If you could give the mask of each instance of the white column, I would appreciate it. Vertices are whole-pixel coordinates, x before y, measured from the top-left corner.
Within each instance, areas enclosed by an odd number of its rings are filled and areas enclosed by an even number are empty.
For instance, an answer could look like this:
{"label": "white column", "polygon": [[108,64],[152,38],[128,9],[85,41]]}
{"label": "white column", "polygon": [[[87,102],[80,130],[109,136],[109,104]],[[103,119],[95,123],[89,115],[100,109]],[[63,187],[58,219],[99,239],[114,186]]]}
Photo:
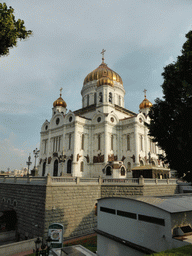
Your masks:
{"label": "white column", "polygon": [[139,145],[138,130],[137,123],[135,123],[134,126],[134,135],[135,147],[135,151],[134,153],[135,157],[135,161],[134,166],[138,166],[140,165],[139,160]]}
{"label": "white column", "polygon": [[107,163],[108,161],[108,155],[109,141],[108,130],[107,123],[105,123],[104,132],[104,141],[105,143],[104,147],[105,145],[104,150],[104,162]]}
{"label": "white column", "polygon": [[78,125],[76,120],[75,122],[74,130],[74,134],[73,149],[73,155],[72,170],[72,176],[77,176],[78,171],[77,168],[77,152],[78,136]]}

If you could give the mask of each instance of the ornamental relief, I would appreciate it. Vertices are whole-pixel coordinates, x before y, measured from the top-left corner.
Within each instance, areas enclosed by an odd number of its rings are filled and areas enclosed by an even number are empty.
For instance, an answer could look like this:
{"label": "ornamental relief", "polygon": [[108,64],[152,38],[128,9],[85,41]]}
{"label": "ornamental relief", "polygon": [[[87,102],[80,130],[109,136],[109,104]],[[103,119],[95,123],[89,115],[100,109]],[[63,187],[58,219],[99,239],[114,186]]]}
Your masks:
{"label": "ornamental relief", "polygon": [[93,156],[93,163],[100,163],[104,162],[104,155],[102,155],[100,154],[102,153],[98,154],[98,156]]}

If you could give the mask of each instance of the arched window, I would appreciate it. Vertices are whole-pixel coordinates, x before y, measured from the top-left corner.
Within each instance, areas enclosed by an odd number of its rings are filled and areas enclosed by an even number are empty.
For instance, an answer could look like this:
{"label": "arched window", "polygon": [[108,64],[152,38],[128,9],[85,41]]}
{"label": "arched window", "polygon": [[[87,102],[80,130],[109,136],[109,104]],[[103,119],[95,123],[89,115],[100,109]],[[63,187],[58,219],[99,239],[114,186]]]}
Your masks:
{"label": "arched window", "polygon": [[112,94],[113,93],[109,92],[109,102],[112,103]]}
{"label": "arched window", "polygon": [[69,148],[67,149],[71,149],[71,134],[69,134]]}
{"label": "arched window", "polygon": [[125,168],[123,167],[121,167],[121,176],[125,176]]}
{"label": "arched window", "polygon": [[58,176],[58,160],[56,159],[54,163],[54,167],[53,176]]}
{"label": "arched window", "polygon": [[46,166],[46,162],[44,162],[43,165],[42,176],[45,176]]}
{"label": "arched window", "polygon": [[67,163],[67,173],[70,173],[71,175],[71,170],[72,160],[70,158]]}
{"label": "arched window", "polygon": [[87,106],[89,106],[89,95],[87,95]]}
{"label": "arched window", "polygon": [[99,102],[103,102],[103,99],[102,92],[99,92]]}
{"label": "arched window", "polygon": [[111,167],[109,165],[106,169],[106,175],[109,176],[112,174],[111,169]]}
{"label": "arched window", "polygon": [[119,104],[121,107],[121,96],[119,94]]}
{"label": "arched window", "polygon": [[152,162],[152,166],[155,166],[155,162],[153,160]]}
{"label": "arched window", "polygon": [[84,164],[83,160],[80,164],[80,172],[83,172],[84,170]]}
{"label": "arched window", "polygon": [[140,160],[140,166],[144,166],[144,164],[142,160]]}

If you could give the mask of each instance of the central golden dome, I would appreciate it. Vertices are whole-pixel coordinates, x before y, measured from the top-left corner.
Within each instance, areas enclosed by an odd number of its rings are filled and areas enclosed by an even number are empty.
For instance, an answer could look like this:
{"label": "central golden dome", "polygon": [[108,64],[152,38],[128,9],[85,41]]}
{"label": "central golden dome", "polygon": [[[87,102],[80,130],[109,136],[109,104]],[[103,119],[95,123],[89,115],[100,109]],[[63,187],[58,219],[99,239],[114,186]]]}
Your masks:
{"label": "central golden dome", "polygon": [[106,84],[112,86],[114,85],[114,81],[121,83],[123,85],[122,79],[121,78],[117,73],[112,70],[103,62],[100,66],[87,75],[84,80],[84,85],[89,82],[96,80],[97,82],[97,86],[100,86]]}

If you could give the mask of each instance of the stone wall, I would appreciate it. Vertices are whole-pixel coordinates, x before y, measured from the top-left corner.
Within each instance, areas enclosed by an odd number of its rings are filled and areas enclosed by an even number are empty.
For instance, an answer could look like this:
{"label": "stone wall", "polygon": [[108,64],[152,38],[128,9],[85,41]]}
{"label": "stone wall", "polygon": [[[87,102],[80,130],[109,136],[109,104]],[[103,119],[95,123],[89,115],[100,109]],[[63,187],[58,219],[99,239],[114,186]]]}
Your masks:
{"label": "stone wall", "polygon": [[[42,185],[36,185],[14,184],[6,184],[0,183],[0,200],[1,198],[0,206],[0,210],[13,209],[16,211],[18,221],[17,226],[17,230],[21,239],[37,237],[40,233],[41,235],[44,228],[45,204],[46,190],[46,186]],[[38,223],[39,227],[35,227]]]}
{"label": "stone wall", "polygon": [[[100,197],[111,197],[116,196],[127,197],[141,195],[165,195],[178,193],[178,184],[165,184],[149,185],[137,183],[137,184],[124,184],[108,182],[107,184],[100,179],[80,179],[71,178],[71,179],[47,177],[43,179],[35,178],[30,181],[19,180],[18,182],[6,183],[7,181],[0,182],[0,210],[7,209],[13,209],[16,211],[18,220],[18,230],[21,239],[38,237],[38,235],[47,237],[48,226],[53,222],[57,222],[64,225],[64,237],[66,238],[79,236],[93,232],[94,229],[97,223],[97,218],[95,215],[95,205]],[[39,224],[39,228],[35,226]],[[14,201],[17,204],[14,206]]]}
{"label": "stone wall", "polygon": [[62,186],[47,186],[47,191],[45,213],[45,234],[47,234],[49,224],[56,222],[60,223],[64,225],[64,237],[67,238],[81,235],[93,232],[93,230],[96,226],[97,222],[94,210],[95,204],[97,203],[97,199],[101,197],[101,185],[64,185]]}

